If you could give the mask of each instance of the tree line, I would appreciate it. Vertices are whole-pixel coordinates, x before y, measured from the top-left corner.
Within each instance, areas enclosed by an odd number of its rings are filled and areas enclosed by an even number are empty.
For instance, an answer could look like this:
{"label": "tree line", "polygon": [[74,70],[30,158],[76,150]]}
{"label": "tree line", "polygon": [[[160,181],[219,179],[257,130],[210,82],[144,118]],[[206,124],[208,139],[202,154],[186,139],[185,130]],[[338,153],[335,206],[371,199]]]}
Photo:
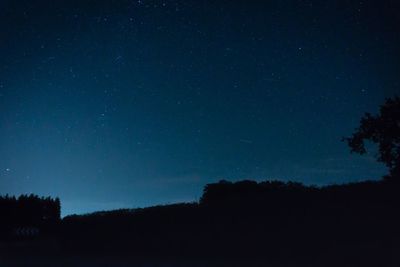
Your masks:
{"label": "tree line", "polygon": [[56,224],[59,220],[60,222],[61,210],[60,198],[40,197],[31,193],[30,195],[22,195],[18,197],[12,196],[0,196],[0,214],[1,218],[0,223],[0,232],[7,233],[21,227],[34,227],[41,228]]}

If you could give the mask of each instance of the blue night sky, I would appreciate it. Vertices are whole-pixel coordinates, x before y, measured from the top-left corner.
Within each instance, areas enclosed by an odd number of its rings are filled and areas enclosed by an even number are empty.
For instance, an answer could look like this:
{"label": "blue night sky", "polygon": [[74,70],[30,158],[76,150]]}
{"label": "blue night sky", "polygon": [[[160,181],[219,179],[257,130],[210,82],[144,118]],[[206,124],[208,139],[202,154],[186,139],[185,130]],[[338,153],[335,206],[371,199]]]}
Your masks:
{"label": "blue night sky", "polygon": [[101,210],[198,200],[205,184],[223,179],[290,180],[319,185],[380,178],[386,171],[382,164],[376,163],[372,154],[362,156],[352,155],[340,138],[351,134],[364,112],[376,113],[383,100],[399,92],[400,54],[400,9],[397,1],[351,1],[275,0],[270,1],[146,0],[132,1],[46,0],[0,0],[0,194],[14,194],[31,193],[61,197],[63,215]]}

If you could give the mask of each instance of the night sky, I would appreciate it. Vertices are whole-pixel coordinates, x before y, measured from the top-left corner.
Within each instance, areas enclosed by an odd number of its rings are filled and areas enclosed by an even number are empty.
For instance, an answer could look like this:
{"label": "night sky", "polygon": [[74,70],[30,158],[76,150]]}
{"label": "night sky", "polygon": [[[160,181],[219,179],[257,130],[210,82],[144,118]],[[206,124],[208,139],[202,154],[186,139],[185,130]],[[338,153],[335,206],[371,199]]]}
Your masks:
{"label": "night sky", "polygon": [[384,99],[400,92],[400,10],[398,1],[297,1],[279,0],[271,1],[195,0],[81,1],[0,0],[0,194],[16,194],[29,193],[61,197],[63,215],[109,209],[144,206],[198,200],[205,184],[223,179],[234,181],[242,179],[295,181],[319,185],[380,178],[386,171],[383,165],[375,162],[372,154],[362,156],[352,155],[340,138],[351,134],[364,112],[377,112]]}

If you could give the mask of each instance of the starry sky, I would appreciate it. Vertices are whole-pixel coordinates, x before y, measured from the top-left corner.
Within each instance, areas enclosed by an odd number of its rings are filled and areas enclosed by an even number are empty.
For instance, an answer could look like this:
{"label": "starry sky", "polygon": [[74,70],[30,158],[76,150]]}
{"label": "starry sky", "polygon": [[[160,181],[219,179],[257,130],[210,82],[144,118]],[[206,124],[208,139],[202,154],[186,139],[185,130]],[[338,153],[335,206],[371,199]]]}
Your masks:
{"label": "starry sky", "polygon": [[399,93],[400,53],[400,11],[398,1],[353,1],[273,0],[269,1],[227,0],[216,1],[204,0],[107,0],[0,0],[0,194],[31,193],[61,197],[63,215],[103,210],[198,200],[205,184],[223,179],[234,181],[242,179],[295,181],[318,185],[378,179],[387,172],[382,164],[375,163],[372,153],[364,156],[352,155],[340,138],[351,134],[364,112],[376,112],[384,99]]}

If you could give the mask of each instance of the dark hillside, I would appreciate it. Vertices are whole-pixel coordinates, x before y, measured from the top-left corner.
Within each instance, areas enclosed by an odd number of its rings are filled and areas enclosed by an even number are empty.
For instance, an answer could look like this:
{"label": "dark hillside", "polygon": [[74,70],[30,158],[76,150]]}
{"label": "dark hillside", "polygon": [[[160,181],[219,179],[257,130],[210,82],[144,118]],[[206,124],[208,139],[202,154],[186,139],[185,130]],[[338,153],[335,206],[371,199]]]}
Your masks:
{"label": "dark hillside", "polygon": [[292,263],[318,263],[329,261],[338,264],[349,262],[356,264],[391,263],[397,255],[400,222],[398,189],[394,184],[387,182],[367,182],[343,185],[328,186],[323,188],[309,187],[296,183],[242,181],[235,183],[223,181],[215,184],[210,184],[205,187],[200,203],[160,206],[143,209],[93,213],[85,216],[70,216],[63,220],[62,241],[67,250],[89,254],[103,253],[110,256],[141,258],[220,258],[254,259]]}
{"label": "dark hillside", "polygon": [[[277,266],[287,265],[294,266],[395,266],[399,263],[400,239],[399,186],[391,181],[367,182],[321,187],[310,187],[297,183],[240,181],[235,183],[224,181],[206,186],[199,203],[186,203],[128,210],[120,210],[101,212],[78,216],[69,216],[59,221],[57,215],[56,201],[34,197],[22,197],[17,200],[9,197],[1,199],[3,214],[21,214],[5,220],[2,221],[3,225],[7,222],[11,230],[20,225],[29,225],[40,226],[44,233],[50,228],[46,235],[31,236],[29,239],[10,234],[3,244],[2,252],[11,263],[17,258],[25,262],[51,262],[55,260],[74,259],[78,262],[97,260],[107,263],[124,262],[147,262],[155,260],[176,263],[181,260],[192,262],[227,262],[255,262]],[[8,209],[13,205],[21,205],[26,208],[17,209],[12,212]],[[14,221],[14,227],[9,223],[11,218],[19,218]],[[28,198],[32,205],[23,204]],[[37,207],[31,209],[25,207]]]}

